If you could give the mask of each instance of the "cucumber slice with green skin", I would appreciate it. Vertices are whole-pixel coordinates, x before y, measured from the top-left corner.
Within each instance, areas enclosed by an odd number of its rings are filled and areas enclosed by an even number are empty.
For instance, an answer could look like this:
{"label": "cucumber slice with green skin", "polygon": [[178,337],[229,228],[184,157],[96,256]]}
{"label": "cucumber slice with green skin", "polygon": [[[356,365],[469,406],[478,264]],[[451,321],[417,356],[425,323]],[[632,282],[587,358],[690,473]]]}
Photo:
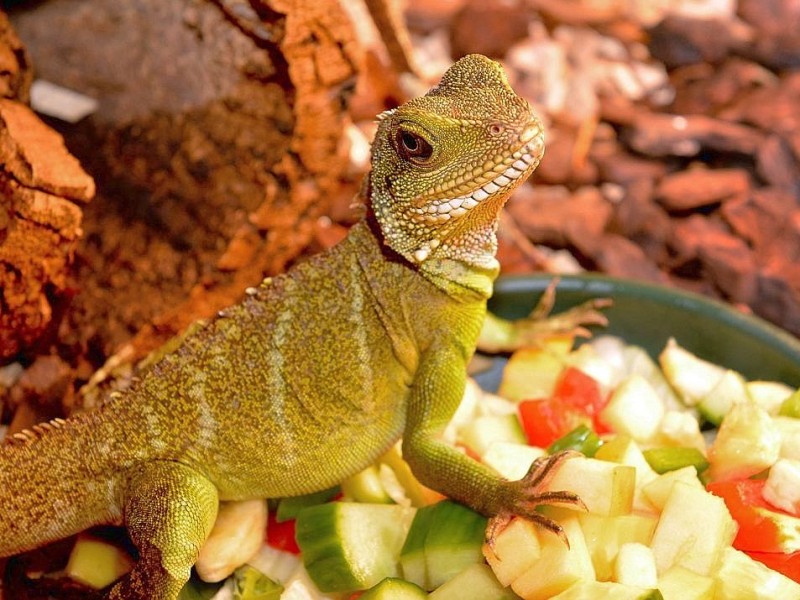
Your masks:
{"label": "cucumber slice with green skin", "polygon": [[783,401],[780,407],[778,414],[781,416],[796,418],[800,418],[800,389],[799,389]]}
{"label": "cucumber slice with green skin", "polygon": [[745,380],[737,371],[727,370],[722,376],[717,383],[698,404],[698,409],[703,417],[715,426],[719,426],[725,416],[734,404],[750,401],[750,397]]}
{"label": "cucumber slice with green skin", "polygon": [[369,467],[343,481],[341,485],[342,492],[345,498],[364,503],[387,504],[391,504],[392,500],[386,491],[381,480],[378,469],[375,465]]}
{"label": "cucumber slice with green skin", "polygon": [[405,578],[428,590],[435,589],[471,564],[482,562],[482,546],[484,539],[487,519],[472,510],[454,502],[446,500],[418,510],[401,553],[400,561]]}
{"label": "cucumber slice with green skin", "polygon": [[333,502],[304,509],[298,514],[296,528],[296,539],[302,553],[303,562],[312,580],[324,592],[343,592],[367,589],[387,577],[395,577],[398,573],[398,557],[406,535],[404,513],[406,509],[397,505],[383,505],[342,502]]}
{"label": "cucumber slice with green skin", "polygon": [[423,600],[427,598],[428,594],[415,584],[405,580],[397,578],[387,578],[368,590],[361,596],[359,600]]}
{"label": "cucumber slice with green skin", "polygon": [[500,584],[488,566],[482,563],[474,563],[432,592],[427,597],[431,600],[516,600],[520,597]]}
{"label": "cucumber slice with green skin", "polygon": [[577,427],[551,444],[547,449],[548,454],[556,454],[565,450],[576,450],[588,457],[593,457],[602,444],[601,440],[593,430],[584,424],[582,424]]}
{"label": "cucumber slice with green skin", "polygon": [[255,568],[248,565],[246,565],[237,569],[233,575],[234,582],[233,595],[233,600],[279,600],[284,589],[283,586],[277,583]]}
{"label": "cucumber slice with green skin", "polygon": [[656,473],[661,474],[688,466],[693,466],[699,474],[709,467],[709,463],[705,456],[697,448],[689,447],[663,447],[644,450],[643,454],[648,463]]}
{"label": "cucumber slice with green skin", "polygon": [[283,498],[279,500],[275,516],[278,522],[284,522],[292,519],[296,519],[299,512],[305,508],[326,503],[339,493],[339,487],[336,487],[305,495]]}

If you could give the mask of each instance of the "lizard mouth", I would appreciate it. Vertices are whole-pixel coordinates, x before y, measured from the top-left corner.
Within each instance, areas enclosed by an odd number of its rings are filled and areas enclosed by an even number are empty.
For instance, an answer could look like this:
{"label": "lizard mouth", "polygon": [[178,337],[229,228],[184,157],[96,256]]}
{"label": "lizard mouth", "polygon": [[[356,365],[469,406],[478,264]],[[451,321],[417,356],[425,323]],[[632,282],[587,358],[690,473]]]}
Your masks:
{"label": "lizard mouth", "polygon": [[[497,173],[493,178],[479,186],[471,192],[451,199],[446,198],[435,200],[415,210],[417,220],[434,225],[441,225],[451,220],[462,216],[488,199],[500,194],[509,192],[528,176],[538,164],[543,152],[543,139],[540,134],[534,136],[504,160],[494,167],[493,171]],[[497,172],[504,167],[503,171]]]}

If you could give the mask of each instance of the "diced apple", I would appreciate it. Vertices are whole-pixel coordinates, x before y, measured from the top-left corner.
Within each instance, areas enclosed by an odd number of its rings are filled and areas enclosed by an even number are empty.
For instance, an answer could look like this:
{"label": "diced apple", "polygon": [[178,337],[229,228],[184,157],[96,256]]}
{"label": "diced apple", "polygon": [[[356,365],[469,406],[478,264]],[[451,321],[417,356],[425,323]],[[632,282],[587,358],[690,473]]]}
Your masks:
{"label": "diced apple", "polygon": [[650,544],[657,522],[657,517],[653,515],[637,514],[604,517],[588,513],[580,513],[578,517],[596,574],[596,578],[600,581],[612,580],[614,565],[620,546],[628,543]]}
{"label": "diced apple", "polygon": [[595,458],[632,466],[636,468],[636,478],[634,498],[632,510],[650,512],[654,508],[646,497],[644,497],[641,490],[648,483],[658,476],[646,460],[638,444],[632,439],[626,435],[618,435],[601,446],[595,454]]}
{"label": "diced apple", "polygon": [[642,375],[635,374],[629,376],[620,383],[611,395],[609,401],[600,413],[600,420],[619,433],[628,435],[638,441],[647,441],[656,433],[664,413],[664,406],[660,397],[646,379]]}
{"label": "diced apple", "polygon": [[509,442],[493,442],[482,457],[482,462],[495,470],[506,479],[513,481],[518,480],[525,476],[536,459],[547,454],[544,449],[524,444]]}
{"label": "diced apple", "polygon": [[712,390],[724,373],[726,369],[700,358],[678,345],[674,338],[670,338],[659,359],[664,374],[669,382],[683,400],[686,405],[694,406]]}
{"label": "diced apple", "polygon": [[507,586],[520,577],[534,565],[541,555],[541,547],[536,526],[531,522],[521,518],[516,518],[502,531],[496,536],[493,550],[486,543],[483,548],[483,554],[498,580],[502,585]]}
{"label": "diced apple", "polygon": [[65,573],[68,577],[89,587],[98,590],[106,587],[127,573],[133,568],[134,562],[130,555],[119,547],[105,540],[86,534],[80,534],[70,554]]}
{"label": "diced apple", "polygon": [[781,445],[781,436],[772,419],[766,411],[752,402],[745,402],[733,406],[719,428],[717,436],[707,455],[710,463],[709,476],[713,481],[747,478],[766,469],[776,462],[780,455]]}
{"label": "diced apple", "polygon": [[773,424],[779,433],[781,441],[780,456],[786,458],[800,460],[800,419],[786,416],[773,417]]}
{"label": "diced apple", "polygon": [[552,598],[552,600],[593,600],[597,599],[610,600],[664,600],[657,589],[646,589],[634,586],[630,586],[614,582],[601,582],[583,581],[575,584],[560,594]]}
{"label": "diced apple", "polygon": [[645,588],[656,588],[658,581],[657,572],[654,555],[650,547],[641,543],[631,542],[621,545],[614,566],[614,580],[622,584]]}
{"label": "diced apple", "polygon": [[699,421],[692,412],[674,410],[670,410],[665,413],[659,426],[658,433],[651,441],[652,446],[667,446],[690,447],[696,448],[706,454],[706,443],[700,428]]}
{"label": "diced apple", "polygon": [[503,372],[503,376],[499,387],[498,394],[513,401],[521,401],[527,399],[547,398],[551,396],[555,388],[556,382],[565,365],[564,357],[544,349],[534,348],[526,348],[514,352],[510,358]]}
{"label": "diced apple", "polygon": [[446,582],[428,595],[429,600],[514,600],[516,596],[499,583],[492,573],[491,569],[482,563],[476,563],[468,567]]}
{"label": "diced apple", "polygon": [[736,525],[722,499],[692,485],[677,480],[672,486],[671,491],[666,501],[650,545],[653,551],[660,574],[677,564],[685,567],[701,575],[710,575],[719,563],[721,550],[731,544],[736,532]]}
{"label": "diced apple", "polygon": [[565,461],[560,465],[547,486],[550,491],[564,490],[576,493],[581,499],[589,512],[603,516],[628,514],[631,510],[635,491],[636,473],[635,467],[590,458],[576,457]]}
{"label": "diced apple", "polygon": [[765,500],[774,506],[795,515],[800,515],[800,461],[788,459],[779,459],[771,468],[762,493]]}
{"label": "diced apple", "polygon": [[698,402],[698,408],[701,414],[712,424],[718,426],[734,404],[751,401],[744,377],[738,372],[731,370],[726,370],[713,388]]}
{"label": "diced apple", "polygon": [[723,550],[721,565],[715,576],[717,582],[715,600],[800,600],[800,584],[756,561],[743,552],[728,547]]}
{"label": "diced apple", "polygon": [[783,383],[772,381],[751,381],[746,384],[748,393],[751,399],[771,415],[774,416],[778,414],[783,402],[793,394],[795,390]]}
{"label": "diced apple", "polygon": [[569,541],[569,547],[557,536],[549,532],[543,532],[540,537],[541,549],[540,557],[526,573],[511,583],[511,589],[525,600],[546,600],[565,590],[576,582],[583,580],[593,581],[596,576],[577,516],[563,518],[560,523]]}
{"label": "diced apple", "polygon": [[603,358],[591,344],[584,344],[571,353],[567,357],[567,364],[576,368],[593,378],[599,384],[601,391],[604,395],[614,387],[618,383],[619,373],[614,366]]}
{"label": "diced apple", "polygon": [[659,475],[643,486],[643,493],[648,500],[658,511],[662,511],[669,495],[675,482],[679,481],[692,486],[699,490],[704,490],[703,484],[700,481],[696,469],[692,466],[688,466]]}
{"label": "diced apple", "polygon": [[658,588],[663,596],[664,600],[714,600],[714,593],[715,581],[711,577],[700,575],[679,565],[675,565],[664,573],[659,579]]}
{"label": "diced apple", "polygon": [[484,415],[473,418],[470,422],[459,429],[457,436],[457,440],[478,456],[483,456],[491,445],[495,442],[511,442],[519,444],[526,444],[526,438],[516,413],[504,415]]}
{"label": "diced apple", "polygon": [[629,345],[624,348],[623,355],[627,374],[638,374],[645,377],[661,398],[666,410],[685,410],[685,405],[676,393],[666,378],[658,365],[643,348],[633,345]]}

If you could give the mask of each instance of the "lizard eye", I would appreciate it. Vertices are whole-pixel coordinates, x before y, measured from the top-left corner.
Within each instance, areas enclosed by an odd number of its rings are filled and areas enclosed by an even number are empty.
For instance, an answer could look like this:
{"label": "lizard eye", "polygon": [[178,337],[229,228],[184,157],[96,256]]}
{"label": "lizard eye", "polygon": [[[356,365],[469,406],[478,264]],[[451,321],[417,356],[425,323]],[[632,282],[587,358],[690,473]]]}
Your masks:
{"label": "lizard eye", "polygon": [[497,123],[492,123],[494,124],[489,125],[488,132],[489,130],[490,135],[495,136],[499,135],[504,132],[504,128],[501,124]]}
{"label": "lizard eye", "polygon": [[402,129],[398,129],[395,138],[396,147],[401,157],[412,162],[421,163],[426,161],[432,156],[433,150],[432,146],[423,138],[414,132]]}

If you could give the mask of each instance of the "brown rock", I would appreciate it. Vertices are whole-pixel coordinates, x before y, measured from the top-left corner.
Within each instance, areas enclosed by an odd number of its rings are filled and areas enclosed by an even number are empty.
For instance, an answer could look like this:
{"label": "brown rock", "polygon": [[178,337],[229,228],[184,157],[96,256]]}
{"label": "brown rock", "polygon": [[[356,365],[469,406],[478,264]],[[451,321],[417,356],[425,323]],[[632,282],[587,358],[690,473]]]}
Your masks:
{"label": "brown rock", "polygon": [[621,234],[641,247],[647,256],[658,264],[664,263],[667,259],[667,244],[671,234],[671,222],[666,211],[652,200],[653,184],[651,180],[642,178],[632,182],[626,187],[625,194],[620,202],[614,206],[613,217],[608,228],[608,232]]}
{"label": "brown rock", "polygon": [[736,27],[735,21],[721,18],[696,18],[673,14],[669,14],[650,30],[650,40],[649,47],[653,57],[661,61],[669,68],[702,62],[713,63],[719,62],[729,54],[732,48],[742,45],[744,41],[740,27]]}
{"label": "brown rock", "polygon": [[763,188],[755,191],[752,195],[729,202],[722,206],[720,213],[736,234],[748,242],[760,254],[770,253],[772,248],[776,253],[784,256],[788,260],[800,260],[800,234],[793,225],[793,216],[800,214],[800,202],[793,194],[777,188]]}
{"label": "brown rock", "polygon": [[25,103],[29,102],[30,96],[30,88],[33,78],[33,72],[28,55],[22,43],[10,23],[6,14],[0,11],[0,98],[15,99]]}
{"label": "brown rock", "polygon": [[639,246],[622,236],[614,234],[604,234],[595,238],[584,237],[573,240],[579,252],[593,261],[598,270],[613,276],[618,277],[649,281],[665,284],[669,282],[668,278],[644,252]]}
{"label": "brown rock", "polygon": [[504,56],[510,47],[527,36],[529,23],[534,15],[522,0],[512,0],[504,2],[487,3],[482,0],[469,0],[454,16],[450,24],[450,38],[453,56],[461,56],[471,53],[478,53],[497,58]]}
{"label": "brown rock", "polygon": [[752,251],[743,240],[734,236],[719,233],[703,240],[698,249],[699,259],[703,267],[704,273],[725,295],[728,299],[736,303],[751,304],[755,298],[757,284],[756,279],[756,265],[754,256]]}
{"label": "brown rock", "polygon": [[740,197],[746,194],[750,188],[750,181],[748,173],[742,169],[705,169],[695,168],[667,175],[661,180],[656,189],[655,196],[659,203],[669,211],[678,212],[696,209]]}
{"label": "brown rock", "polygon": [[[672,223],[672,232],[668,243],[674,255],[672,262],[673,266],[685,272],[686,265],[698,260],[700,249],[706,240],[722,235],[729,235],[730,231],[722,221],[717,216],[705,217],[698,214],[694,214],[684,219],[674,219]],[[699,277],[700,273],[695,271],[694,276]]]}
{"label": "brown rock", "polygon": [[27,402],[43,406],[61,407],[71,393],[71,386],[74,376],[72,368],[58,356],[46,355],[37,358],[32,365],[25,370],[10,393],[14,403]]}
{"label": "brown rock", "polygon": [[800,195],[800,163],[783,136],[774,134],[767,137],[765,141],[758,149],[756,156],[756,166],[758,174],[770,185],[781,188]]}
{"label": "brown rock", "polygon": [[25,187],[41,190],[55,195],[82,202],[87,202],[94,196],[95,188],[94,180],[82,169],[77,159],[67,152],[62,136],[39,120],[33,111],[21,103],[5,99],[0,99],[0,156],[4,157],[2,169],[11,177]]}
{"label": "brown rock", "polygon": [[753,155],[764,139],[760,132],[750,127],[701,115],[684,116],[644,112],[640,112],[635,118],[631,127],[627,129],[624,138],[632,149],[649,156],[661,157],[668,156],[695,156],[702,150]]}
{"label": "brown rock", "polygon": [[800,335],[800,266],[797,262],[788,264],[776,259],[760,268],[757,275],[757,299],[754,306],[756,313],[788,330],[796,335]]}
{"label": "brown rock", "polygon": [[512,196],[507,208],[522,232],[533,242],[560,247],[564,247],[577,239],[599,237],[605,228],[611,216],[612,208],[602,196],[597,188],[592,187],[582,188],[573,193],[560,186],[523,186]]}

